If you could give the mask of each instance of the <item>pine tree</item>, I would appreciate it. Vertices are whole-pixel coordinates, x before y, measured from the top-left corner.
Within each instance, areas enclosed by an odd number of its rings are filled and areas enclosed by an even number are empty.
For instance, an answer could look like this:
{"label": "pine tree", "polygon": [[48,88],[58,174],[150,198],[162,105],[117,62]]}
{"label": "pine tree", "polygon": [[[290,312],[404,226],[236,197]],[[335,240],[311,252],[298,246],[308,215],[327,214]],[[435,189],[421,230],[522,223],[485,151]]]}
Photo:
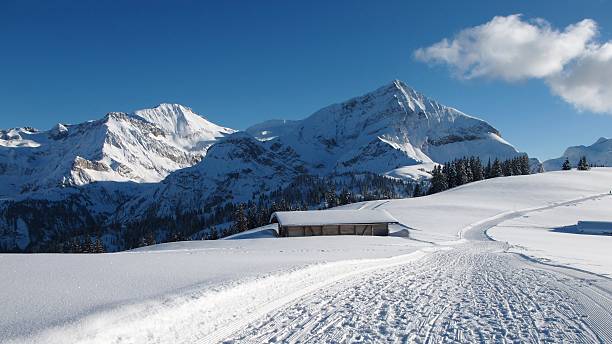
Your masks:
{"label": "pine tree", "polygon": [[491,167],[491,173],[490,178],[494,178],[503,176],[504,175],[502,169],[502,167],[500,161],[496,158],[493,163]]}
{"label": "pine tree", "polygon": [[572,168],[571,164],[568,158],[566,158],[562,166],[562,170],[571,170]]}
{"label": "pine tree", "polygon": [[512,176],[512,173],[511,160],[505,160],[500,162],[502,172],[502,176]]}
{"label": "pine tree", "polygon": [[578,170],[585,171],[590,169],[590,166],[586,158],[586,156],[582,156],[580,159],[578,164],[577,167]]}
{"label": "pine tree", "polygon": [[82,253],[82,250],[80,242],[78,239],[74,238],[70,246],[70,252],[73,253]]}
{"label": "pine tree", "polygon": [[447,164],[448,166],[446,179],[447,179],[448,188],[452,188],[459,185],[456,184],[457,179],[457,175],[456,164],[453,162],[451,162]]}
{"label": "pine tree", "polygon": [[431,173],[432,175],[431,182],[431,186],[428,191],[428,194],[432,194],[440,192],[445,190],[448,189],[448,185],[446,181],[446,179],[443,173],[442,174],[442,169],[440,165],[436,165]]}
{"label": "pine tree", "polygon": [[463,158],[462,161],[463,165],[464,165],[467,177],[467,183],[473,182],[474,181],[474,177],[472,168],[472,164],[471,164],[469,159],[467,158]]}
{"label": "pine tree", "polygon": [[218,237],[218,232],[216,228],[216,227],[212,226],[210,232],[210,240],[216,240],[220,237]]}
{"label": "pine tree", "polygon": [[487,165],[484,169],[484,178],[487,179],[492,178],[492,166],[490,158],[489,159]]}
{"label": "pine tree", "polygon": [[[143,245],[146,246],[155,245],[156,243],[156,241],[152,231],[147,231],[143,238]],[[174,240],[177,241],[179,240]]]}
{"label": "pine tree", "polygon": [[94,253],[94,246],[89,235],[85,235],[85,240],[82,248],[82,252],[85,253]]}
{"label": "pine tree", "polygon": [[522,175],[523,173],[522,162],[521,157],[519,157],[512,159],[511,162],[512,175]]}
{"label": "pine tree", "polygon": [[418,197],[422,196],[421,188],[420,183],[416,183],[414,187],[414,188],[413,192],[412,197]]}
{"label": "pine tree", "polygon": [[99,238],[100,237],[96,238],[94,245],[94,252],[97,253],[105,253],[106,251],[101,239]]}
{"label": "pine tree", "polygon": [[244,205],[245,204],[241,203],[237,206],[234,216],[234,225],[233,227],[237,233],[245,231],[249,229],[248,226],[248,220],[244,209]]}
{"label": "pine tree", "polygon": [[338,199],[337,199],[335,186],[331,182],[330,184],[325,192],[325,207],[328,208],[334,207],[338,205]]}
{"label": "pine tree", "polygon": [[456,170],[456,180],[455,185],[458,186],[468,183],[469,179],[466,168],[463,162],[464,161],[459,160],[456,164],[457,165]]}
{"label": "pine tree", "polygon": [[483,180],[484,178],[484,173],[481,161],[479,157],[474,158],[473,156],[470,160],[470,164],[472,172],[472,180],[475,181]]}
{"label": "pine tree", "polygon": [[521,174],[526,175],[527,175],[531,174],[531,170],[530,161],[528,155],[522,155],[520,159],[521,170]]}

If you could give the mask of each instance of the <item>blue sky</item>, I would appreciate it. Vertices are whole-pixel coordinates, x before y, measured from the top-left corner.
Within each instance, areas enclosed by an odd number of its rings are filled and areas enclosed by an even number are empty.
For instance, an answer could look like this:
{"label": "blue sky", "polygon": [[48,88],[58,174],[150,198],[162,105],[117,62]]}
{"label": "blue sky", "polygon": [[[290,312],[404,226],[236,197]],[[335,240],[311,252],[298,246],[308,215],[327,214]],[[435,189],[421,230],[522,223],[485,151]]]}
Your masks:
{"label": "blue sky", "polygon": [[588,17],[598,23],[598,42],[612,40],[612,4],[608,1],[516,1],[503,3],[490,1],[431,1],[421,2],[399,1],[224,1],[216,2],[194,1],[5,1],[0,6],[0,128],[30,125],[46,130],[57,122],[72,123],[99,118],[109,111],[131,111],[165,102],[181,103],[219,124],[240,129],[269,118],[300,119],[326,105],[368,92],[397,78],[438,101],[484,119],[500,130],[505,139],[532,156],[543,159],[560,156],[567,145],[590,144],[601,136],[612,137],[612,115],[581,110],[553,93],[545,81],[537,78],[508,81],[493,77],[460,78],[447,65],[428,63],[415,59],[414,51],[455,35],[463,29],[489,22],[494,17],[521,13],[525,19],[543,18],[559,31]]}

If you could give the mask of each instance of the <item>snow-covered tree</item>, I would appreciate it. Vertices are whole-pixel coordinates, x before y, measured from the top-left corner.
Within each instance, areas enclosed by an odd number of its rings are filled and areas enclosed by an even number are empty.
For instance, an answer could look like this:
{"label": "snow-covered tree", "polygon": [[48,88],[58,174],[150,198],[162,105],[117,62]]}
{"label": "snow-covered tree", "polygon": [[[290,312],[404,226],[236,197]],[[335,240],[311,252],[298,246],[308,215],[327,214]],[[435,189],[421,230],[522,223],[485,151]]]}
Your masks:
{"label": "snow-covered tree", "polygon": [[448,183],[447,183],[445,175],[442,173],[442,169],[440,165],[435,165],[435,166],[432,172],[431,171],[432,176],[431,181],[431,186],[428,191],[429,194],[432,194],[444,191],[444,190],[448,189]]}
{"label": "snow-covered tree", "polygon": [[234,225],[233,227],[236,232],[242,232],[248,230],[248,220],[245,211],[245,207],[243,203],[239,203],[235,211],[234,220]]}
{"label": "snow-covered tree", "polygon": [[416,183],[414,187],[412,197],[421,197],[422,195],[422,190],[420,183]]}
{"label": "snow-covered tree", "polygon": [[578,170],[585,171],[590,169],[590,166],[587,160],[586,156],[582,156],[580,159],[578,164],[577,167]]}
{"label": "snow-covered tree", "polygon": [[493,163],[491,169],[491,173],[490,178],[494,178],[504,176],[501,164],[501,162],[496,158]]}
{"label": "snow-covered tree", "polygon": [[99,237],[95,239],[94,246],[94,253],[105,253],[106,251],[101,239]]}
{"label": "snow-covered tree", "polygon": [[456,170],[457,172],[455,185],[458,186],[465,184],[469,182],[469,178],[466,167],[463,161],[459,161],[455,164],[457,165]]}
{"label": "snow-covered tree", "polygon": [[571,164],[568,158],[567,157],[563,163],[562,168],[562,170],[571,170],[572,168]]}
{"label": "snow-covered tree", "polygon": [[82,252],[85,253],[94,253],[95,250],[94,247],[93,243],[90,238],[89,235],[85,235],[85,240],[82,247]]}

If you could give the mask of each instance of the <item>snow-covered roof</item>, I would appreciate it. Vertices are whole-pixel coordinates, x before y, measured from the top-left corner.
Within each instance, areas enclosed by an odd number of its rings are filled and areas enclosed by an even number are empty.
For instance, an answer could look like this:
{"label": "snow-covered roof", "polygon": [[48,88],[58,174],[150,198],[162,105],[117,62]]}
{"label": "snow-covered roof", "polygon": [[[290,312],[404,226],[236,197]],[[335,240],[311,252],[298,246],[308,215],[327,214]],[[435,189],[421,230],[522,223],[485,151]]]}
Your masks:
{"label": "snow-covered roof", "polygon": [[355,224],[393,223],[397,223],[399,221],[384,210],[316,210],[312,211],[282,211],[273,213],[270,219],[270,223],[275,219],[281,226],[297,226],[320,225]]}

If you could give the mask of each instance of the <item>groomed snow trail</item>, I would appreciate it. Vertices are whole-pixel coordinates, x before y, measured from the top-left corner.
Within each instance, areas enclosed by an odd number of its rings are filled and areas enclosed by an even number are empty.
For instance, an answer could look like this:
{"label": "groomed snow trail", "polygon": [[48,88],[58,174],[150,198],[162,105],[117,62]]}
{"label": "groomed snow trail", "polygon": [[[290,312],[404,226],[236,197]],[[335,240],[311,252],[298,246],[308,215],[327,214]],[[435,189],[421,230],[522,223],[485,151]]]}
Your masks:
{"label": "groomed snow trail", "polygon": [[507,244],[490,240],[485,233],[488,228],[510,217],[523,215],[529,211],[522,210],[482,221],[466,229],[463,242],[454,245],[454,249],[436,251],[416,261],[374,270],[359,276],[335,281],[325,287],[307,294],[253,322],[249,326],[227,338],[227,342],[253,343],[270,342],[398,342],[423,343],[466,342],[545,342],[612,343],[612,286],[609,279],[580,271],[542,264],[507,251]]}

